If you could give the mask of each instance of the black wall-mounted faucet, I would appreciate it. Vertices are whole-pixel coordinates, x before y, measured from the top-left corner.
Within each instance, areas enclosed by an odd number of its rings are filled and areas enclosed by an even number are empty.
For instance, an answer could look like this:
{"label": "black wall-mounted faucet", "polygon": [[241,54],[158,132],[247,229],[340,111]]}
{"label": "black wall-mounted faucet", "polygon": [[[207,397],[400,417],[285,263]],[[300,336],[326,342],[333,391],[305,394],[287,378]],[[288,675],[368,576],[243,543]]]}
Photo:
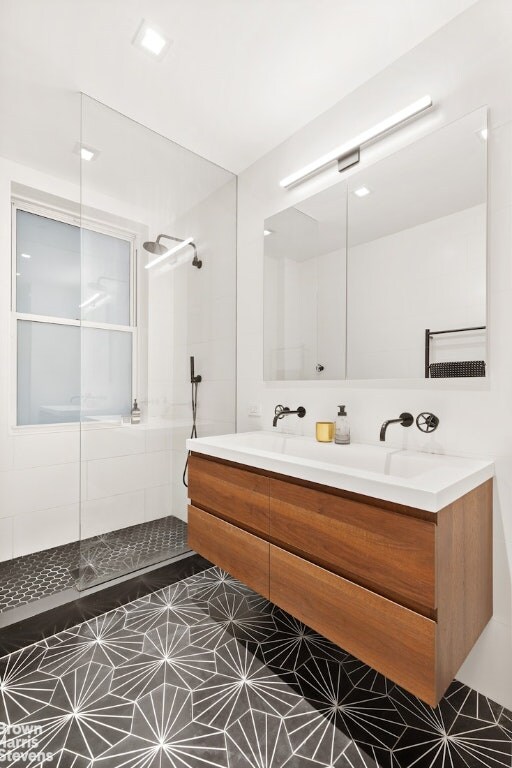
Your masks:
{"label": "black wall-mounted faucet", "polygon": [[273,421],[273,427],[276,427],[278,420],[288,415],[297,414],[299,418],[303,418],[306,414],[306,409],[300,405],[296,410],[291,410],[287,407],[280,405],[276,405],[275,410],[275,415]]}
{"label": "black wall-mounted faucet", "polygon": [[410,427],[414,421],[414,417],[409,412],[405,412],[401,414],[399,418],[387,420],[382,424],[380,432],[380,441],[385,441],[387,427],[393,423],[400,423],[404,427]]}

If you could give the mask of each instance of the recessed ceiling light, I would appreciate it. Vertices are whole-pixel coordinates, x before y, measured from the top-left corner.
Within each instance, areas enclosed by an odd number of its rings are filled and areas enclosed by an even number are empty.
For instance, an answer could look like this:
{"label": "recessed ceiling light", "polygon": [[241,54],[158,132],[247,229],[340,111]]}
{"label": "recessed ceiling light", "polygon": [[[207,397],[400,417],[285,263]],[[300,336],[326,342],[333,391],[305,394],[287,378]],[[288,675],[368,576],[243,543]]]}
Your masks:
{"label": "recessed ceiling light", "polygon": [[274,232],[273,231],[268,229],[264,229],[263,233],[265,237],[266,236],[270,235]]}
{"label": "recessed ceiling light", "polygon": [[96,160],[100,153],[99,151],[90,146],[76,142],[73,152],[78,155],[79,155],[82,160],[89,162]]}
{"label": "recessed ceiling light", "polygon": [[170,40],[154,27],[143,20],[133,40],[133,44],[150,54],[158,60],[162,60],[170,44]]}
{"label": "recessed ceiling light", "polygon": [[357,189],[354,190],[354,195],[361,198],[371,194],[371,190],[365,186],[362,186]]}
{"label": "recessed ceiling light", "polygon": [[90,161],[94,158],[95,154],[93,151],[85,147],[81,147],[80,156],[81,154],[81,159],[86,161]]}
{"label": "recessed ceiling light", "polygon": [[156,56],[159,56],[162,52],[166,44],[166,40],[154,30],[150,28],[147,28],[141,41],[141,46],[145,48]]}
{"label": "recessed ceiling light", "polygon": [[31,258],[31,255],[26,253],[22,253],[20,254],[22,258],[29,259]]}

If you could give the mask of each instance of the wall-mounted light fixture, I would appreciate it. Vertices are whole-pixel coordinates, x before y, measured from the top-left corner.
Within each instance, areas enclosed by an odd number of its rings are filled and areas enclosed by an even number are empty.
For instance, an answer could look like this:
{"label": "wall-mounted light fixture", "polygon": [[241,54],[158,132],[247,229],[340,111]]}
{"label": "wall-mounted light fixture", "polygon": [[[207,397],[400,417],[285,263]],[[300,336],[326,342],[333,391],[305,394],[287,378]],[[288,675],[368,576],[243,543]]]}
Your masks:
{"label": "wall-mounted light fixture", "polygon": [[431,96],[427,95],[387,118],[348,141],[281,180],[279,185],[284,188],[291,187],[318,172],[337,160],[340,172],[359,162],[361,148],[367,144],[398,126],[430,108],[433,104]]}

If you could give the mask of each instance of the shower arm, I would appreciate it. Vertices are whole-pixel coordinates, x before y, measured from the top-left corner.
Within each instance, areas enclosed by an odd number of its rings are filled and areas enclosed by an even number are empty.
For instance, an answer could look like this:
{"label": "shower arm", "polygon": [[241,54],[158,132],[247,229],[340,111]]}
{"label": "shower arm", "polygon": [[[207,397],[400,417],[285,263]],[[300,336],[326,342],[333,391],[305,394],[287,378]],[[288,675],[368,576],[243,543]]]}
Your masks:
{"label": "shower arm", "polygon": [[[202,266],[202,261],[198,259],[197,250],[196,245],[192,242],[188,244],[194,249],[194,257],[191,265],[201,268]],[[156,243],[160,245],[161,238],[169,239],[178,242],[184,242],[184,239],[171,236],[164,234],[159,234],[156,239]]]}

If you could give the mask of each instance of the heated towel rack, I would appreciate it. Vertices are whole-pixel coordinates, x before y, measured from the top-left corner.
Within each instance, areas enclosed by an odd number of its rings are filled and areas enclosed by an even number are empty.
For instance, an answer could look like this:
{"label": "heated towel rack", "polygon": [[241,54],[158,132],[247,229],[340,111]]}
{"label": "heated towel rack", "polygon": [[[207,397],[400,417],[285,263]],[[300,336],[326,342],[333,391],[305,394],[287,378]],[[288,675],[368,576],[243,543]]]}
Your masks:
{"label": "heated towel rack", "polygon": [[[430,378],[430,342],[433,336],[444,334],[467,332],[475,331],[486,330],[486,326],[479,326],[475,327],[471,327],[433,331],[429,329],[425,329],[425,378]],[[485,373],[475,374],[473,375],[485,375]],[[483,362],[482,366],[485,370],[485,365]],[[468,366],[473,363],[467,363]],[[461,374],[465,376],[469,374]],[[445,364],[448,365],[455,365],[453,364]]]}

